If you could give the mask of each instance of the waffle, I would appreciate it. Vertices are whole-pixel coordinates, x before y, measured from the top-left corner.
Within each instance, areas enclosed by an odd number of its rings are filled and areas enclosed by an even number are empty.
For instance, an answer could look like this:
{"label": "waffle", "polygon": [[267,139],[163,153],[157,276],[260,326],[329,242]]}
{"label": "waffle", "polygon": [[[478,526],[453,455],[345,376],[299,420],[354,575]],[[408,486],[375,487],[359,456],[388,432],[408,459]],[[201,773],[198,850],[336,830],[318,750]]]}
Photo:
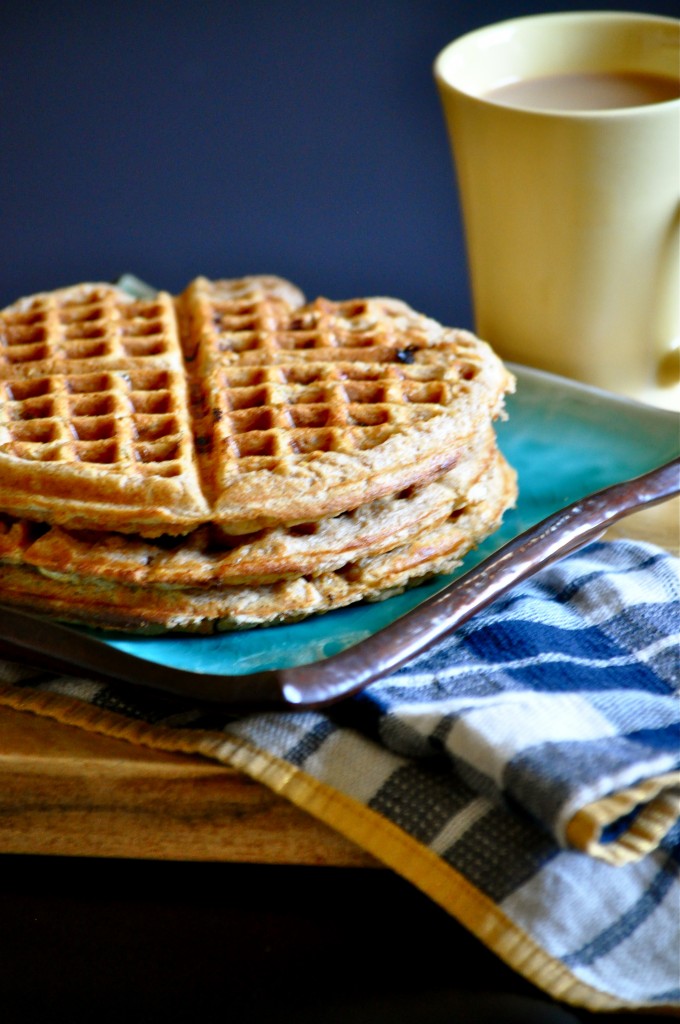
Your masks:
{"label": "waffle", "polygon": [[33,519],[120,529],[150,529],[152,533],[185,531],[210,514],[200,484],[188,410],[188,390],[172,297],[161,292],[152,300],[135,301],[119,288],[102,284],[86,284],[24,299],[0,313],[0,509]]}
{"label": "waffle", "polygon": [[477,435],[501,410],[503,397],[514,385],[511,377],[489,347],[469,333],[445,328],[395,299],[381,298],[334,302],[322,298],[292,310],[281,299],[262,301],[244,294],[238,282],[212,282],[198,277],[180,298],[178,305],[186,360],[192,368],[192,404],[201,476],[214,520],[227,532],[238,533],[326,518],[443,474],[469,453]]}
{"label": "waffle", "polygon": [[[503,513],[516,496],[515,474],[499,454],[471,490],[468,503],[453,510],[447,519],[436,528],[424,530],[390,551],[346,563],[342,569],[260,585],[219,585],[200,588],[130,585],[102,578],[48,574],[32,565],[4,564],[0,578],[0,600],[10,604],[52,614],[69,621],[137,632],[184,631],[202,633],[275,624],[337,609],[362,600],[381,600],[432,575],[453,570],[465,554],[498,526]],[[17,535],[26,526],[17,522],[11,528]]]}
{"label": "waffle", "polygon": [[363,600],[380,600],[435,573],[452,571],[466,552],[493,531],[516,496],[516,476],[498,451],[493,424],[515,382],[489,347],[469,332],[446,328],[392,297],[308,302],[296,286],[278,277],[261,275],[221,281],[196,278],[177,299],[165,293],[137,299],[111,284],[84,284],[23,299],[0,313],[0,601],[83,624],[141,632],[209,632],[287,622]]}
{"label": "waffle", "polygon": [[103,531],[80,531],[41,524],[0,519],[0,564],[27,564],[51,573],[101,578],[124,583],[195,587],[225,583],[265,583],[302,575],[315,575],[340,568],[351,559],[375,555],[394,548],[419,532],[440,525],[462,501],[459,497],[461,490],[468,494],[497,457],[494,432],[490,429],[473,456],[441,479],[418,489],[412,489],[389,496],[339,516],[290,528],[280,527],[235,539],[213,526],[201,527],[185,537],[150,539]]}
{"label": "waffle", "polygon": [[22,300],[0,314],[0,512],[77,529],[113,530],[147,536],[182,535],[211,522],[230,535],[317,521],[436,478],[470,456],[479,433],[499,412],[513,380],[489,347],[467,332],[446,329],[394,299],[364,299],[336,304],[322,298],[306,305],[296,286],[279,278],[260,276],[216,283],[198,277],[175,303],[165,292],[151,299],[133,300],[116,287],[99,284],[82,285]]}

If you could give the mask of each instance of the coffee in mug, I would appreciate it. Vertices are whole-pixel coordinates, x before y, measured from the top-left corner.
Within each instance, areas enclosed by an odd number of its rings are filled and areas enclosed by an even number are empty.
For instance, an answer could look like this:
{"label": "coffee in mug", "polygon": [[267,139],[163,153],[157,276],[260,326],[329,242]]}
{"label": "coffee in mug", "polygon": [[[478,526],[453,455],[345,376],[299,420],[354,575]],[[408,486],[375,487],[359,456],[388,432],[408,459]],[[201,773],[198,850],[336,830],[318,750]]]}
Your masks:
{"label": "coffee in mug", "polygon": [[515,81],[495,88],[486,94],[486,99],[512,106],[527,107],[538,110],[603,110],[641,106],[680,98],[680,80],[665,76],[636,72],[614,72],[604,73],[582,72],[571,74],[559,74]]}
{"label": "coffee in mug", "polygon": [[457,174],[467,246],[476,330],[504,357],[672,408],[680,408],[680,269],[678,265],[680,218],[680,20],[648,15],[589,12],[539,15],[511,20],[469,33],[447,46],[436,59],[435,70]]}

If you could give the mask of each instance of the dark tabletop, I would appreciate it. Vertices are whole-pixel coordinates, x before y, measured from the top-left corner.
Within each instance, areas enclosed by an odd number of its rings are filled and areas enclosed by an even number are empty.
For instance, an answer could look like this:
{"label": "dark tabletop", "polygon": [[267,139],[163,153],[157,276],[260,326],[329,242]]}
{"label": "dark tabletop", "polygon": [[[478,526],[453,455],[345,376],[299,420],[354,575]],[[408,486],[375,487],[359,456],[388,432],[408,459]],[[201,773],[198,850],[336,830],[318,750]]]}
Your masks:
{"label": "dark tabletop", "polygon": [[[6,855],[0,858],[0,1003],[5,1024],[21,1024],[58,1017],[70,1023],[116,1020],[129,1022],[229,1020],[249,1024],[271,1021],[277,1024],[383,1024],[572,1024],[603,1019],[553,1002],[501,962],[450,917],[401,878],[382,870],[111,860]],[[641,1017],[625,1014],[610,1018],[618,1024],[640,1023]]]}

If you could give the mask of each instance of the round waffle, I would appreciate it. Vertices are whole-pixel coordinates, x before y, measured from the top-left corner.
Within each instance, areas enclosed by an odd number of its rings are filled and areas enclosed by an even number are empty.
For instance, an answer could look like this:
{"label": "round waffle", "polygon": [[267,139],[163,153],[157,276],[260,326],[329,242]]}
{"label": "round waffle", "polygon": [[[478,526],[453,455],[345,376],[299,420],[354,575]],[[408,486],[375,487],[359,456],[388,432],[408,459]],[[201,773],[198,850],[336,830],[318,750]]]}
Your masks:
{"label": "round waffle", "polygon": [[279,278],[263,276],[214,283],[198,277],[175,303],[167,293],[136,301],[112,285],[86,284],[24,299],[0,313],[0,512],[75,529],[112,530],[149,537],[187,533],[209,522],[230,535],[317,521],[433,479],[472,456],[477,437],[502,410],[502,400],[514,382],[490,348],[469,333],[444,328],[395,299],[361,299],[336,304],[323,299],[306,305],[297,287]]}

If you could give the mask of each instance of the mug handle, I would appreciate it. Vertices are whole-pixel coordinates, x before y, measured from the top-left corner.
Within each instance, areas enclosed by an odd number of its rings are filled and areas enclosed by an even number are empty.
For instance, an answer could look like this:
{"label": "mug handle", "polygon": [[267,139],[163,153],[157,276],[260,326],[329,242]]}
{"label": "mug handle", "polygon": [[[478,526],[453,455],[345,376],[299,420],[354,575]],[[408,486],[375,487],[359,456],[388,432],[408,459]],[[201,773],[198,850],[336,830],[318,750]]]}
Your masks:
{"label": "mug handle", "polygon": [[[667,390],[680,385],[680,326],[678,322],[678,306],[680,302],[678,291],[680,251],[680,203],[669,232],[669,243],[660,284],[663,296],[669,304],[669,308],[664,311],[662,302],[661,319],[659,330],[661,338],[670,335],[669,341],[665,341],[656,368],[656,384],[659,389]],[[672,328],[663,323],[664,316],[668,317],[669,325],[673,324]]]}

